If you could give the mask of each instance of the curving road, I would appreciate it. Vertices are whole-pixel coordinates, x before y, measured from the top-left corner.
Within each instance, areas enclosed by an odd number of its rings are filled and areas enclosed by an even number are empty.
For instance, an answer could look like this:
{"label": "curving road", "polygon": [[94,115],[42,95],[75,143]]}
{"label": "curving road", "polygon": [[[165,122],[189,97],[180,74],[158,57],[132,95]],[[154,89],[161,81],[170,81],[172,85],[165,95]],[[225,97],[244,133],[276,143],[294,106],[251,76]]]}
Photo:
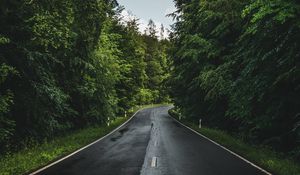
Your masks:
{"label": "curving road", "polygon": [[206,139],[196,134],[178,123],[169,116],[167,111],[171,107],[158,107],[143,110],[137,113],[133,119],[117,131],[100,141],[70,157],[54,165],[39,173],[41,175],[141,175],[235,175],[266,175],[263,172]]}

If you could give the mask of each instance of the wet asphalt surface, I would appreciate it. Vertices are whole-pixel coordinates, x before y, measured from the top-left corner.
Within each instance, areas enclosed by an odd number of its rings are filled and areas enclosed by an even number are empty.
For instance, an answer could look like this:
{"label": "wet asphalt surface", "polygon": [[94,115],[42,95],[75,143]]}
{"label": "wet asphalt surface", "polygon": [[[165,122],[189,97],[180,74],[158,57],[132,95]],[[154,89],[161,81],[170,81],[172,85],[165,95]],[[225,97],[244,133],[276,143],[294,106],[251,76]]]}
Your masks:
{"label": "wet asphalt surface", "polygon": [[158,108],[145,109],[137,113],[131,121],[109,136],[93,145],[59,163],[39,173],[39,175],[141,175],[235,175],[265,175],[264,173],[209,141],[196,134],[174,121],[168,114],[169,107],[156,107]]}

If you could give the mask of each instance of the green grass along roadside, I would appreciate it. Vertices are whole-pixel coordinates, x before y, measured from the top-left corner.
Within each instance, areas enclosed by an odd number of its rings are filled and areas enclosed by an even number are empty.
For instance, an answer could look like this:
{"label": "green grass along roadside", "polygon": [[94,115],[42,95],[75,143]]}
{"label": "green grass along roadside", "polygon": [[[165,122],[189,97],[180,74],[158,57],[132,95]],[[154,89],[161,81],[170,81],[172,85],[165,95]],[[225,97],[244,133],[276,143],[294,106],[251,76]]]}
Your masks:
{"label": "green grass along roadside", "polygon": [[0,157],[0,175],[12,175],[25,174],[32,171],[44,166],[61,158],[81,148],[106,135],[125,122],[137,111],[141,109],[159,106],[162,105],[146,105],[134,107],[129,111],[127,117],[121,117],[111,121],[109,126],[98,126],[90,127],[80,130],[79,130],[67,135],[58,137],[48,142],[43,143],[32,147],[27,148],[15,153],[11,153],[4,156],[5,157]]}
{"label": "green grass along roadside", "polygon": [[[196,131],[205,136],[213,140],[221,145],[238,154],[250,161],[276,175],[300,175],[300,165],[291,159],[286,158],[278,153],[267,148],[260,146],[256,146],[250,145],[246,143],[239,139],[238,139],[223,131],[215,129],[203,127],[199,130],[199,125],[194,123],[188,122],[181,118],[180,122]],[[172,108],[169,112],[170,115],[179,121],[179,116]]]}

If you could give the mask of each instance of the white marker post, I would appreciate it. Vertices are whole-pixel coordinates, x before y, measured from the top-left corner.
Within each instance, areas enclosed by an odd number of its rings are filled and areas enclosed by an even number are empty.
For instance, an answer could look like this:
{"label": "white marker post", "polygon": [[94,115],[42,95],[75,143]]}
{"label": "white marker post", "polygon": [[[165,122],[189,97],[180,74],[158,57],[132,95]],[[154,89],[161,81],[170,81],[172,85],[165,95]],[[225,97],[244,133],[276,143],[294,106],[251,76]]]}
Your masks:
{"label": "white marker post", "polygon": [[199,127],[201,130],[202,126],[202,119],[199,119]]}
{"label": "white marker post", "polygon": [[152,168],[157,166],[157,157],[152,157],[151,166]]}
{"label": "white marker post", "polygon": [[107,124],[107,126],[110,126],[110,117],[106,118],[108,119]]}
{"label": "white marker post", "polygon": [[127,111],[125,111],[125,119],[127,116]]}

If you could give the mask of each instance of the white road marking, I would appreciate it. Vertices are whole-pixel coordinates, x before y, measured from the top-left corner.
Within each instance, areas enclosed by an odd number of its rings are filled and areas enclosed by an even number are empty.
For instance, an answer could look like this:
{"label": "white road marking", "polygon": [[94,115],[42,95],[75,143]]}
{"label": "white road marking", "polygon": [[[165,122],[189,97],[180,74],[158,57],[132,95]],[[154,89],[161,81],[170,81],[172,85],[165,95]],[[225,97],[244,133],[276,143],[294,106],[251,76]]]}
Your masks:
{"label": "white road marking", "polygon": [[249,164],[263,172],[267,174],[268,175],[272,175],[272,173],[271,173],[266,170],[265,170],[257,165],[251,162],[245,158],[241,156],[236,153],[235,153],[227,148],[212,140],[196,131],[180,122],[176,119],[172,117],[169,114],[169,118],[170,117],[178,123],[200,136],[208,140],[218,146],[232,154],[237,157]]}
{"label": "white road marking", "polygon": [[56,164],[70,157],[87,148],[95,144],[100,141],[109,136],[118,130],[125,125],[130,121],[131,121],[136,114],[142,110],[146,109],[144,108],[141,109],[134,113],[130,119],[129,119],[124,123],[106,135],[99,139],[86,146],[83,147],[68,155],[48,165],[29,174],[30,175],[34,175],[43,171],[50,167],[51,167]]}
{"label": "white road marking", "polygon": [[151,166],[152,167],[156,167],[157,165],[157,157],[152,157]]}
{"label": "white road marking", "polygon": [[157,140],[156,142],[155,140],[154,146],[157,146],[158,144]]}

